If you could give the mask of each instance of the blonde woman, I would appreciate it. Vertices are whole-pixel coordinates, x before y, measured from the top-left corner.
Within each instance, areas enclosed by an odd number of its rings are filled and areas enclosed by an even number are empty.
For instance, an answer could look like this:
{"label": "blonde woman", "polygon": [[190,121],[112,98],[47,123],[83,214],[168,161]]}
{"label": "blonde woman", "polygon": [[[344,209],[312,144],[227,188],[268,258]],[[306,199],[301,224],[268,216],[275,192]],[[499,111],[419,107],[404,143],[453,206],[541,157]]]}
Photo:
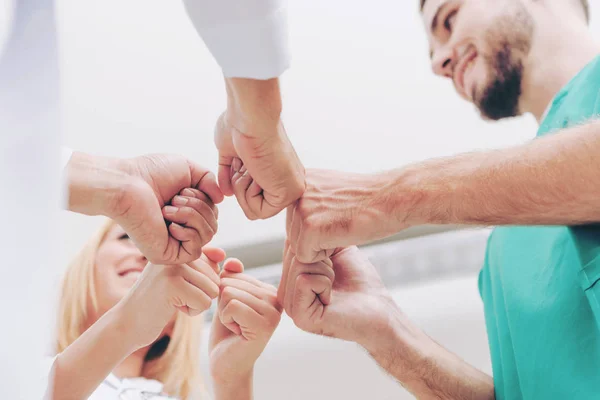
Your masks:
{"label": "blonde woman", "polygon": [[199,368],[200,337],[202,318],[197,315],[209,308],[212,300],[218,297],[218,308],[212,326],[210,342],[210,369],[216,400],[252,399],[252,380],[254,363],[262,352],[279,322],[281,315],[275,288],[243,274],[243,265],[236,259],[226,260],[219,275],[219,264],[226,256],[221,249],[205,249],[201,259],[191,264],[160,266],[149,264],[121,227],[109,221],[84,248],[68,268],[65,275],[59,307],[57,355],[53,365],[53,384],[48,390],[54,400],[76,399],[105,400],[146,399],[204,399]]}

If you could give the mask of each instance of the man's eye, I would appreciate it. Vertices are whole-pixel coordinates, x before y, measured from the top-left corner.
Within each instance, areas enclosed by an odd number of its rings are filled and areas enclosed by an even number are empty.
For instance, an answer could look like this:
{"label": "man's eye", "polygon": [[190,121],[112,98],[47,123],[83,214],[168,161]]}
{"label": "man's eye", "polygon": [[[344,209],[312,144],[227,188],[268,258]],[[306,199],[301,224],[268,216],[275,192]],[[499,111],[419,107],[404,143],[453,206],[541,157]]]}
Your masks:
{"label": "man's eye", "polygon": [[453,28],[455,19],[457,14],[457,12],[456,10],[449,13],[444,22],[445,29],[451,32]]}

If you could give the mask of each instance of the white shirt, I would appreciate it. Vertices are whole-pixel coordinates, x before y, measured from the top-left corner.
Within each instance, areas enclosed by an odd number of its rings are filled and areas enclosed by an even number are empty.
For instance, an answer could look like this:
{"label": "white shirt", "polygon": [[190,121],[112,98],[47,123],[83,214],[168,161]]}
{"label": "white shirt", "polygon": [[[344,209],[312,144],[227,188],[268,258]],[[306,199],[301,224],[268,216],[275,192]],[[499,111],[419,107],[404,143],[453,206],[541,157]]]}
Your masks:
{"label": "white shirt", "polygon": [[[110,374],[91,395],[87,400],[122,400],[118,397],[122,394],[129,394],[129,398],[134,399],[144,399],[141,396],[135,397],[135,395],[141,392],[145,392],[153,394],[160,394],[163,389],[163,384],[156,380],[151,380],[143,378],[121,379],[117,378],[114,374]],[[152,397],[152,399],[159,400],[176,400],[176,398],[165,395],[160,396],[162,397]]]}
{"label": "white shirt", "polygon": [[[0,329],[0,391],[2,398],[14,400],[41,399],[44,392],[47,369],[42,360],[53,340],[57,275],[58,267],[56,263],[60,241],[59,207],[64,200],[61,171],[71,154],[65,149],[61,159],[59,119],[59,99],[58,58],[53,0],[1,0],[0,12],[10,12],[10,18],[4,18],[12,28],[1,31],[8,37],[0,38],[0,145],[0,208],[2,225],[0,231],[0,308],[4,329]],[[226,76],[265,79],[279,76],[289,65],[286,24],[285,0],[184,0],[189,16]]]}

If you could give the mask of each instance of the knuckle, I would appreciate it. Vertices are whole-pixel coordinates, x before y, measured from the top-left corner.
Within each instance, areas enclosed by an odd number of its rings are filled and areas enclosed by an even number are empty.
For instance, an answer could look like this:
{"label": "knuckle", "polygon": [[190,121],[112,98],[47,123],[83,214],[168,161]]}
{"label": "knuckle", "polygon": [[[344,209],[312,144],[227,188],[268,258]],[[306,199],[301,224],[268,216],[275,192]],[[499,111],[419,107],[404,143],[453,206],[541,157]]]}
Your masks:
{"label": "knuckle", "polygon": [[[203,246],[212,240],[212,239],[215,235],[215,233],[212,229],[212,228],[209,227],[205,229],[200,233],[199,232],[200,240],[200,246]],[[201,255],[202,254],[201,249],[199,251]]]}
{"label": "knuckle", "polygon": [[200,237],[200,242],[199,244],[190,246],[190,248],[185,250],[189,253],[190,258],[195,261],[195,260],[199,259],[202,255],[202,245],[204,245],[203,239],[204,238]]}
{"label": "knuckle", "polygon": [[[199,190],[194,190],[195,196],[198,201],[205,204],[210,201],[209,197],[203,192]],[[214,175],[212,175],[212,179],[214,179]]]}
{"label": "knuckle", "polygon": [[237,299],[233,298],[229,303],[229,308],[232,314],[238,314],[242,306],[242,303]]}
{"label": "knuckle", "polygon": [[243,206],[243,210],[246,217],[248,219],[251,221],[255,221],[258,220],[258,217],[253,213],[251,209],[244,207]]}
{"label": "knuckle", "polygon": [[301,198],[298,202],[296,206],[295,215],[297,215],[301,222],[305,222],[305,221],[310,215],[310,208],[306,199],[305,198]]}
{"label": "knuckle", "polygon": [[303,231],[308,231],[313,232],[317,230],[319,226],[319,220],[312,215],[309,214],[304,217],[302,223],[303,221],[302,229],[303,227]]}
{"label": "knuckle", "polygon": [[212,208],[210,204],[206,201],[195,199],[195,208],[202,214],[212,214]]}
{"label": "knuckle", "polygon": [[193,210],[191,207],[187,206],[183,206],[178,208],[177,213],[181,218],[188,219],[193,215]]}
{"label": "knuckle", "polygon": [[207,294],[208,294],[210,298],[214,299],[214,298],[218,297],[219,293],[219,286],[214,283],[212,281],[210,286],[209,286]]}
{"label": "knuckle", "polygon": [[204,311],[210,308],[212,302],[210,298],[203,297],[200,302],[201,307],[202,307],[201,311]]}
{"label": "knuckle", "polygon": [[279,324],[281,319],[281,314],[277,312],[273,312],[268,315],[265,322],[266,322],[266,326],[269,332],[271,332],[275,330]]}
{"label": "knuckle", "polygon": [[225,286],[227,287],[224,287],[221,293],[221,298],[223,302],[229,304],[230,306],[232,299],[233,301],[234,296],[232,288],[229,286]]}
{"label": "knuckle", "polygon": [[267,294],[265,299],[271,307],[273,307],[278,310],[282,309],[278,298],[277,293],[270,293],[268,294]]}

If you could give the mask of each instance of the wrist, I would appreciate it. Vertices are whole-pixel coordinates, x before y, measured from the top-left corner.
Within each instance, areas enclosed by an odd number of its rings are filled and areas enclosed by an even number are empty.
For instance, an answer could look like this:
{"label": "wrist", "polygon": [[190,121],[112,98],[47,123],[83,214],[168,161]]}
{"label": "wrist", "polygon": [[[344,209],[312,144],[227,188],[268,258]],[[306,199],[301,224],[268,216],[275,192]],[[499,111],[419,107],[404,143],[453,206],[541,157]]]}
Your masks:
{"label": "wrist", "polygon": [[357,218],[365,219],[360,225],[369,241],[378,239],[392,235],[414,224],[414,220],[407,218],[418,203],[418,199],[420,195],[412,186],[402,170],[394,170],[381,172],[366,176],[367,180],[361,185],[360,190],[363,196],[361,212]]}
{"label": "wrist", "polygon": [[147,346],[147,343],[140,343],[140,339],[138,333],[131,327],[135,326],[135,312],[133,316],[127,306],[127,302],[123,299],[103,315],[102,318],[107,320],[107,325],[118,339],[121,347],[127,350],[127,354],[133,353],[141,348]]}
{"label": "wrist", "polygon": [[214,391],[216,400],[250,400],[253,396],[253,368],[252,370],[242,374],[228,373],[227,376],[216,376],[212,373]]}
{"label": "wrist", "polygon": [[494,390],[493,379],[469,365],[455,355],[443,348],[407,319],[402,313],[398,312],[391,316],[387,328],[381,327],[381,332],[374,330],[378,337],[371,341],[371,346],[366,348],[374,359],[380,366],[401,383],[403,387],[413,394],[415,398],[442,398],[446,399],[465,398],[494,399]]}
{"label": "wrist", "polygon": [[[372,312],[372,317],[368,322],[369,329],[368,330],[369,334],[361,334],[357,343],[375,357],[376,356],[390,353],[391,349],[395,348],[402,339],[404,332],[404,317],[402,312],[390,297],[384,297],[381,301],[377,301],[378,306]],[[376,332],[376,334],[371,333]]]}
{"label": "wrist", "polygon": [[451,203],[455,191],[452,187],[450,180],[443,177],[443,167],[434,165],[430,162],[426,162],[408,166],[400,169],[385,172],[380,174],[380,180],[385,182],[377,197],[377,205],[389,219],[390,223],[396,225],[396,232],[411,226],[430,224],[443,224],[452,223],[454,219],[451,213]]}
{"label": "wrist", "polygon": [[277,128],[280,123],[282,108],[282,101],[278,79],[262,80],[235,78],[226,78],[227,94],[227,101],[228,117],[233,123],[232,125],[244,135],[255,136],[271,135],[277,132]]}
{"label": "wrist", "polygon": [[[375,332],[377,334],[365,335],[364,339],[358,343],[376,360],[381,367],[388,371],[392,369],[399,369],[408,373],[417,366],[422,358],[422,354],[421,343],[425,341],[427,337],[420,329],[413,324],[395,304],[392,299],[389,299],[389,305],[380,313],[380,317],[371,327],[371,333]],[[411,379],[407,375],[404,379]]]}
{"label": "wrist", "polygon": [[137,180],[132,173],[126,160],[91,155],[79,152],[74,152],[67,166],[69,199],[67,208],[71,211],[87,215],[101,215],[113,218],[119,214],[119,205],[126,192],[136,184]]}

